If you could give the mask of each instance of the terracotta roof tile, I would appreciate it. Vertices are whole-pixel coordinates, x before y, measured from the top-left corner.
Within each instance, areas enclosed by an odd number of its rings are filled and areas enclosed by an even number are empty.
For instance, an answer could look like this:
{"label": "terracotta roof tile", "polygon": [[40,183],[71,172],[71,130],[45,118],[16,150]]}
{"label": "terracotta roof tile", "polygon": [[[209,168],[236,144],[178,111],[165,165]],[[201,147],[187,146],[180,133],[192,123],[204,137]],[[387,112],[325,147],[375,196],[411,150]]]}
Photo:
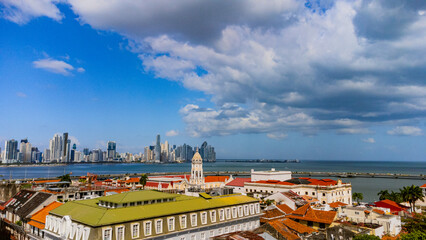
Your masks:
{"label": "terracotta roof tile", "polygon": [[317,230],[294,221],[288,218],[284,218],[286,219],[282,219],[274,220],[284,225],[294,231],[300,234],[304,234],[306,233],[311,234],[309,233],[317,232]]}
{"label": "terracotta roof tile", "polygon": [[337,201],[337,202],[330,203],[329,206],[333,208],[337,208],[342,206],[346,206],[347,204]]}
{"label": "terracotta roof tile", "polygon": [[426,188],[426,184],[421,185],[423,186],[419,186],[422,188]]}
{"label": "terracotta roof tile", "polygon": [[311,208],[309,204],[307,204],[297,209],[288,216],[290,218],[298,219],[315,222],[330,224],[332,223],[336,216],[337,212],[333,211],[327,211],[315,210]]}
{"label": "terracotta roof tile", "polygon": [[[62,205],[64,203],[57,202],[53,202],[51,203],[34,214],[33,215],[30,222],[28,223],[31,225],[41,229],[44,229],[44,225],[46,220],[46,216],[48,215],[50,211]],[[31,224],[32,221],[35,225]],[[43,227],[40,227],[41,226]]]}
{"label": "terracotta roof tile", "polygon": [[264,213],[261,217],[260,221],[263,223],[267,222],[271,219],[273,219],[281,217],[285,217],[285,214],[279,210],[275,208],[270,210],[264,211]]}
{"label": "terracotta roof tile", "polygon": [[281,205],[276,205],[277,209],[278,208],[283,212],[287,214],[291,214],[289,213],[293,212],[293,208],[292,210],[288,205],[284,204],[279,204]]}
{"label": "terracotta roof tile", "polygon": [[298,240],[301,238],[297,236],[299,235],[294,234],[291,230],[281,223],[277,221],[271,221],[267,223],[267,224],[277,231],[284,239],[291,240]]}
{"label": "terracotta roof tile", "polygon": [[372,211],[382,215],[383,215],[386,213],[382,210],[376,209],[373,209]]}
{"label": "terracotta roof tile", "polygon": [[205,178],[205,182],[225,182],[231,177],[229,176],[206,176]]}
{"label": "terracotta roof tile", "polygon": [[227,186],[231,186],[244,187],[244,183],[246,182],[250,182],[251,180],[251,178],[236,178],[230,182],[225,185]]}

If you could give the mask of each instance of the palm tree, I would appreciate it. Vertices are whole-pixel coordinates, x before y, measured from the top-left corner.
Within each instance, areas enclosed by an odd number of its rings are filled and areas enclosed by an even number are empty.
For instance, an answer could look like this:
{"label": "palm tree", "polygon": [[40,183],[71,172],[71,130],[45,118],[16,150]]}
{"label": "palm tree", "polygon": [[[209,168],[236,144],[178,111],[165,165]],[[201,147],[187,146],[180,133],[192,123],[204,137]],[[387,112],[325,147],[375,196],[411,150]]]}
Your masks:
{"label": "palm tree", "polygon": [[363,200],[363,195],[364,194],[355,192],[352,194],[352,198],[357,201],[357,202],[359,206],[359,201],[362,200]]}
{"label": "palm tree", "polygon": [[397,203],[401,203],[403,201],[402,198],[401,193],[392,191],[390,194],[388,199],[393,201]]}
{"label": "palm tree", "polygon": [[381,190],[378,194],[379,196],[379,200],[383,200],[388,199],[390,198],[390,194],[389,194],[388,190]]}
{"label": "palm tree", "polygon": [[142,174],[140,178],[139,183],[143,186],[143,190],[144,189],[148,179],[148,175],[146,174]]}
{"label": "palm tree", "polygon": [[404,189],[400,189],[400,193],[403,201],[407,201],[409,204],[412,211],[415,211],[415,202],[418,200],[423,200],[424,196],[422,190],[419,186],[411,185],[413,186],[406,186],[402,188]]}

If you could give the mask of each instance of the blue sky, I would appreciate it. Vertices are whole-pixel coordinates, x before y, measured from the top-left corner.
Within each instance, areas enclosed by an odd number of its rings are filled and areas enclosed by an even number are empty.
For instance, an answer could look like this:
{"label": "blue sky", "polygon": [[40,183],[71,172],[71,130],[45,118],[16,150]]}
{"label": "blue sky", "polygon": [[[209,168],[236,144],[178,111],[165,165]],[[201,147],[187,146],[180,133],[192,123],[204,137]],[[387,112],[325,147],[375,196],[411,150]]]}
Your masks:
{"label": "blue sky", "polygon": [[202,3],[191,0],[182,1],[169,8],[170,0],[150,1],[112,1],[100,7],[93,1],[72,0],[66,1],[20,1],[0,0],[0,113],[0,139],[3,149],[5,140],[26,138],[41,149],[47,147],[49,139],[57,132],[69,132],[79,147],[104,148],[107,141],[115,140],[121,152],[141,152],[144,146],[152,144],[157,133],[173,144],[199,145],[205,140],[215,146],[218,158],[279,158],[357,160],[392,160],[425,161],[426,70],[426,6],[421,3],[374,1],[316,1],[306,4],[291,0],[271,1],[207,1]]}

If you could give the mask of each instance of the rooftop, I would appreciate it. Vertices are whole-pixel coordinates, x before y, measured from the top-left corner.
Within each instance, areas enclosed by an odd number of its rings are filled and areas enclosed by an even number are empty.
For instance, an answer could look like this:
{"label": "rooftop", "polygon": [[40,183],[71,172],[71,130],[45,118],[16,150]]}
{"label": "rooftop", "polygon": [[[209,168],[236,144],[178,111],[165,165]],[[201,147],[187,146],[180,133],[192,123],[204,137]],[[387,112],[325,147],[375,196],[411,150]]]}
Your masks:
{"label": "rooftop", "polygon": [[52,202],[52,203],[43,208],[37,212],[33,215],[28,223],[28,224],[36,227],[40,229],[44,229],[44,226],[46,218],[50,211],[62,205],[62,203],[56,202]]}
{"label": "rooftop", "polygon": [[311,208],[309,204],[307,204],[297,209],[288,216],[290,218],[299,219],[309,221],[317,222],[321,223],[330,224],[332,223],[336,216],[337,212],[333,211],[329,211],[315,210]]}
{"label": "rooftop", "polygon": [[231,186],[244,187],[244,183],[246,182],[250,182],[251,180],[251,178],[236,178],[230,182],[225,185],[227,186]]}
{"label": "rooftop", "polygon": [[[68,202],[61,206],[51,211],[51,215],[62,216],[68,215],[75,221],[95,227],[129,221],[133,221],[143,219],[147,219],[196,211],[204,209],[211,209],[240,204],[253,203],[258,202],[256,199],[242,195],[227,195],[215,197],[208,199],[200,197],[193,197],[176,194],[171,194],[149,190],[129,192],[93,199]],[[174,198],[175,201],[125,207],[117,208],[107,208],[98,206],[99,201],[114,202],[142,201],[155,198],[159,199],[166,198]]]}

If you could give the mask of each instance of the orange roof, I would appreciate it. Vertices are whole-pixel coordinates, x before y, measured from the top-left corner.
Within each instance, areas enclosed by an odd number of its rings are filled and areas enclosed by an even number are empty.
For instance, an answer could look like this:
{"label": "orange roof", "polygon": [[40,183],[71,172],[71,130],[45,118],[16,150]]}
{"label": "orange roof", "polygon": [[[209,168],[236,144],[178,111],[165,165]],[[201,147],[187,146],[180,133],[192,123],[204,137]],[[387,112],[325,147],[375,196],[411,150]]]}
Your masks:
{"label": "orange roof", "polygon": [[58,179],[51,179],[47,180],[36,180],[31,182],[31,183],[36,184],[41,184],[46,183],[57,182],[61,181]]}
{"label": "orange roof", "polygon": [[297,240],[302,239],[295,234],[289,229],[284,225],[277,220],[274,221],[272,221],[268,222],[268,226],[269,225],[277,231],[280,235],[284,237],[284,239],[291,240]]}
{"label": "orange roof", "polygon": [[251,178],[236,178],[230,182],[225,185],[230,186],[244,187],[244,183],[246,182],[250,182],[251,180]]}
{"label": "orange roof", "polygon": [[293,212],[293,208],[292,210],[288,205],[284,204],[279,204],[281,205],[276,205],[277,209],[278,208],[283,212],[287,214],[291,214],[289,213]]}
{"label": "orange roof", "polygon": [[373,209],[372,211],[382,215],[383,215],[386,213],[382,210],[376,209]]}
{"label": "orange roof", "polygon": [[290,218],[298,219],[315,222],[330,224],[332,223],[336,216],[337,212],[333,211],[329,211],[315,210],[311,208],[309,204],[307,204],[297,209],[288,216]]}
{"label": "orange roof", "polygon": [[206,176],[205,178],[205,182],[223,182],[227,181],[230,177],[228,176]]}
{"label": "orange roof", "polygon": [[419,186],[422,188],[426,188],[426,184],[421,185],[423,186]]}
{"label": "orange roof", "polygon": [[309,203],[318,202],[318,199],[315,198],[307,195],[300,195],[300,197],[302,197],[305,201]]}
{"label": "orange roof", "polygon": [[[50,211],[62,205],[64,203],[57,202],[53,202],[51,203],[37,212],[33,215],[32,214],[31,221],[28,223],[31,225],[36,227],[40,229],[44,229],[44,226],[46,218]],[[30,224],[32,222],[35,224]]]}
{"label": "orange roof", "polygon": [[133,177],[135,178],[131,178],[127,180],[126,179],[126,183],[139,183],[139,177]]}
{"label": "orange roof", "polygon": [[317,230],[294,221],[288,218],[284,218],[286,219],[282,219],[274,220],[281,223],[290,229],[297,232],[297,233],[302,234],[308,233],[309,234],[315,232],[317,232]]}
{"label": "orange roof", "polygon": [[39,229],[43,229],[45,228],[45,224],[43,224],[32,220],[28,222],[28,224],[35,227]]}
{"label": "orange roof", "polygon": [[337,202],[330,203],[329,206],[333,208],[336,208],[347,205],[347,204],[337,201]]}
{"label": "orange roof", "polygon": [[267,220],[274,219],[280,217],[285,217],[285,214],[283,213],[279,210],[275,208],[273,209],[264,211],[264,214],[262,215],[260,220],[262,223],[267,222],[269,221]]}
{"label": "orange roof", "polygon": [[44,192],[56,195],[56,194],[60,194],[65,193],[61,191],[61,192],[52,191],[44,189],[43,189],[41,190],[40,191],[40,192]]}

